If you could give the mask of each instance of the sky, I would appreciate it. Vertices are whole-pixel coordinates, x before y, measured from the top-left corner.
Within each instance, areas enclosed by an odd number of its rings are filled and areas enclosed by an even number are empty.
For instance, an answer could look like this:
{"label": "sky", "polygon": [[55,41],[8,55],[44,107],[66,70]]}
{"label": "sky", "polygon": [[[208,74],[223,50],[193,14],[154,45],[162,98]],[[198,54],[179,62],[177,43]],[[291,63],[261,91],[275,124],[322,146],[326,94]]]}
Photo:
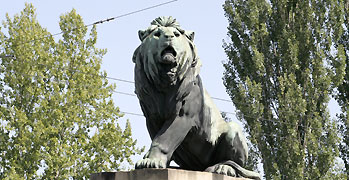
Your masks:
{"label": "sky", "polygon": [[[223,39],[227,38],[227,29],[228,23],[222,7],[224,0],[207,1],[197,0],[183,1],[185,0],[179,0],[162,6],[126,16],[98,25],[97,30],[98,35],[97,44],[97,48],[106,48],[108,52],[103,58],[102,67],[102,71],[106,71],[109,77],[130,81],[134,81],[134,64],[132,61],[132,56],[135,49],[140,45],[140,41],[138,37],[138,30],[144,30],[149,26],[151,21],[160,16],[172,16],[177,19],[183,29],[187,30],[191,30],[195,32],[194,42],[196,46],[203,65],[200,74],[204,85],[211,96],[228,100],[230,99],[225,90],[222,79],[224,70],[222,63],[226,58],[223,48],[222,49]],[[17,0],[3,0],[0,7],[0,21],[5,20],[6,12],[11,17],[20,12],[24,7],[26,2],[33,4],[36,9],[37,17],[40,24],[53,34],[61,32],[59,28],[59,17],[63,14],[67,13],[74,8],[82,17],[86,25],[105,19],[122,15],[169,1],[169,0],[118,1],[114,0],[71,0],[49,1],[27,0],[29,1]],[[142,114],[137,97],[118,93],[114,93],[113,96],[114,103],[124,112],[129,112],[119,119],[119,122],[123,128],[127,119],[130,119],[133,134],[133,138],[137,139],[139,148],[145,146],[147,151],[151,142],[146,128],[144,116],[127,114],[129,113]],[[117,87],[116,91],[130,94],[134,94],[134,84],[120,81],[109,80],[110,83],[115,83]],[[214,100],[220,111],[235,112],[233,104],[229,102]],[[143,157],[144,153],[140,156],[135,156],[132,158],[135,162]],[[228,115],[232,120],[237,119],[232,115]],[[62,36],[55,36],[56,40]]]}
{"label": "sky", "polygon": [[[108,77],[130,81],[134,81],[134,65],[132,61],[132,56],[135,49],[140,45],[140,41],[138,37],[138,30],[143,30],[147,28],[152,20],[160,16],[172,16],[177,19],[183,29],[187,30],[191,30],[195,32],[194,42],[196,46],[203,65],[200,73],[204,86],[212,97],[229,100],[230,99],[226,92],[222,79],[224,70],[222,63],[227,59],[222,47],[224,39],[227,39],[227,29],[228,23],[222,7],[224,0],[212,0],[208,1],[198,0],[179,0],[174,2],[155,8],[118,18],[113,21],[106,22],[97,26],[98,39],[97,44],[97,48],[106,48],[108,52],[103,59],[102,66],[102,70],[107,72]],[[2,0],[0,8],[0,21],[4,21],[6,12],[11,17],[22,10],[27,2],[33,4],[36,9],[37,17],[40,24],[53,34],[61,32],[59,28],[59,16],[69,12],[74,8],[82,17],[86,25],[105,19],[122,15],[169,1],[170,0],[143,0],[139,1],[97,0],[71,0],[49,1],[27,0],[29,1],[17,0]],[[138,100],[135,96],[125,95],[123,93],[134,94],[134,84],[120,81],[109,80],[110,83],[115,83],[117,87],[116,90],[121,93],[114,93],[113,98],[114,102],[123,112],[127,112],[119,121],[120,125],[124,127],[126,120],[130,119],[133,134],[133,138],[137,139],[139,148],[145,146],[147,151],[151,142],[145,124],[145,118],[138,115],[142,114]],[[235,113],[234,105],[230,102],[214,100],[218,108],[222,111]],[[330,103],[331,116],[333,117],[338,110],[338,106],[332,99]],[[144,154],[132,158],[134,162],[141,159]],[[237,121],[235,115],[227,114],[233,121]],[[57,40],[61,36],[56,36]],[[129,113],[139,114],[133,115]]]}

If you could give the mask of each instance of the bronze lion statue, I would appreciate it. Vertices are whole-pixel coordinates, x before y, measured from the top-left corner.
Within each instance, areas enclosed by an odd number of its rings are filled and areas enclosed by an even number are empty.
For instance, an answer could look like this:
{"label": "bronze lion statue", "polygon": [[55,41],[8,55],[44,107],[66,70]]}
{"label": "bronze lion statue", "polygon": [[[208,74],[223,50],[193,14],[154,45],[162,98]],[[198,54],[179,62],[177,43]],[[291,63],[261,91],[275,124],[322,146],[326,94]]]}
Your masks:
{"label": "bronze lion statue", "polygon": [[256,179],[260,179],[259,174],[243,168],[248,156],[248,151],[245,138],[239,125],[232,122],[229,123],[224,121],[219,111],[204,88],[199,75],[201,64],[197,51],[193,42],[194,38],[194,32],[181,29],[177,21],[171,17],[159,17],[151,22],[151,26],[144,30],[139,30],[139,37],[142,42],[140,46],[134,51],[133,60],[135,64],[135,91],[139,99],[140,105],[146,119],[147,128],[152,140],[151,146],[144,158],[136,163],[135,169],[146,168],[168,168],[171,160],[173,160],[183,169],[201,171],[205,171],[238,177],[244,177]]}

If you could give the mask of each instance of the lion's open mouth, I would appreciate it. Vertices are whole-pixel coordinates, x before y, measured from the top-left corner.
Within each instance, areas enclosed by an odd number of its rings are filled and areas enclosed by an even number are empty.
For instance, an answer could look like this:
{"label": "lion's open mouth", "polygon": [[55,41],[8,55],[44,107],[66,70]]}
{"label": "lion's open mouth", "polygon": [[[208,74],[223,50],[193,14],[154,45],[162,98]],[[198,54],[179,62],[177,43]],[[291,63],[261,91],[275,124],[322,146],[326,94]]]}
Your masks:
{"label": "lion's open mouth", "polygon": [[160,68],[160,74],[161,78],[165,81],[174,82],[176,79],[177,68],[178,64],[176,59],[177,53],[174,48],[170,45],[171,46],[167,46],[164,50],[163,49],[160,55],[161,57],[159,62]]}
{"label": "lion's open mouth", "polygon": [[161,63],[168,64],[172,64],[176,62],[176,57],[177,53],[172,46],[169,46],[165,48],[161,53],[161,61],[162,59]]}

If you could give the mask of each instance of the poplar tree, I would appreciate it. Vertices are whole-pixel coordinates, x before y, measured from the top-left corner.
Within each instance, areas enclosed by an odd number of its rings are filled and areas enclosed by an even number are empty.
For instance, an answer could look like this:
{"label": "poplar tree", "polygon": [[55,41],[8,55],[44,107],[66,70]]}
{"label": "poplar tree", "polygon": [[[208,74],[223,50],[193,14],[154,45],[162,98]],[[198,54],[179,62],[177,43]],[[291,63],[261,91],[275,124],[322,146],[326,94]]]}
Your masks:
{"label": "poplar tree", "polygon": [[[342,82],[338,84],[337,91],[335,97],[338,103],[341,108],[341,113],[337,115],[339,121],[338,125],[340,133],[342,140],[340,144],[339,143],[340,156],[344,162],[347,179],[349,179],[349,0],[344,0],[344,22],[343,26],[345,27],[346,31],[338,43],[338,46],[344,48],[346,58],[345,63],[346,65],[344,71],[345,71],[345,75]],[[338,67],[341,68],[343,67]]]}
{"label": "poplar tree", "polygon": [[141,152],[136,146],[136,141],[132,139],[130,123],[128,121],[124,129],[119,126],[118,120],[122,115],[112,100],[112,94],[115,86],[108,83],[105,72],[101,73],[101,62],[106,50],[96,48],[97,34],[95,25],[89,32],[80,15],[74,10],[61,16],[59,25],[62,32],[61,39],[56,41],[52,35],[38,23],[34,7],[27,3],[24,10],[12,18],[7,15],[6,19],[0,27],[0,154],[0,179],[89,179],[90,173],[120,169],[120,164],[125,161],[132,164],[130,156]]}
{"label": "poplar tree", "polygon": [[332,179],[334,174],[331,170],[338,153],[338,140],[335,122],[330,119],[328,104],[334,86],[340,82],[344,75],[343,69],[345,62],[344,49],[342,45],[335,47],[334,43],[339,40],[343,32],[343,22],[344,5],[342,0],[307,0],[303,1],[291,0],[248,0],[227,0],[224,5],[225,14],[229,22],[228,31],[228,38],[223,45],[228,59],[225,63],[224,81],[227,91],[235,105],[238,112],[238,117],[243,121],[250,140],[259,154],[266,179]]}

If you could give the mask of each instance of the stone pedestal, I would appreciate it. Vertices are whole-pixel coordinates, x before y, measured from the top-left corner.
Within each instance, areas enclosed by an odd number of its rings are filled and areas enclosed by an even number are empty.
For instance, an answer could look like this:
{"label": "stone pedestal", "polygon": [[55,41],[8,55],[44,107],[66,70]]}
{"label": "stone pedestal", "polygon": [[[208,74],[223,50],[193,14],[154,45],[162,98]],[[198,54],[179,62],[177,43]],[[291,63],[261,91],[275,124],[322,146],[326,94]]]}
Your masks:
{"label": "stone pedestal", "polygon": [[250,179],[242,178],[235,178],[218,174],[212,173],[195,171],[191,171],[176,169],[139,169],[137,170],[130,171],[110,172],[96,173],[91,175],[90,180],[248,180]]}

